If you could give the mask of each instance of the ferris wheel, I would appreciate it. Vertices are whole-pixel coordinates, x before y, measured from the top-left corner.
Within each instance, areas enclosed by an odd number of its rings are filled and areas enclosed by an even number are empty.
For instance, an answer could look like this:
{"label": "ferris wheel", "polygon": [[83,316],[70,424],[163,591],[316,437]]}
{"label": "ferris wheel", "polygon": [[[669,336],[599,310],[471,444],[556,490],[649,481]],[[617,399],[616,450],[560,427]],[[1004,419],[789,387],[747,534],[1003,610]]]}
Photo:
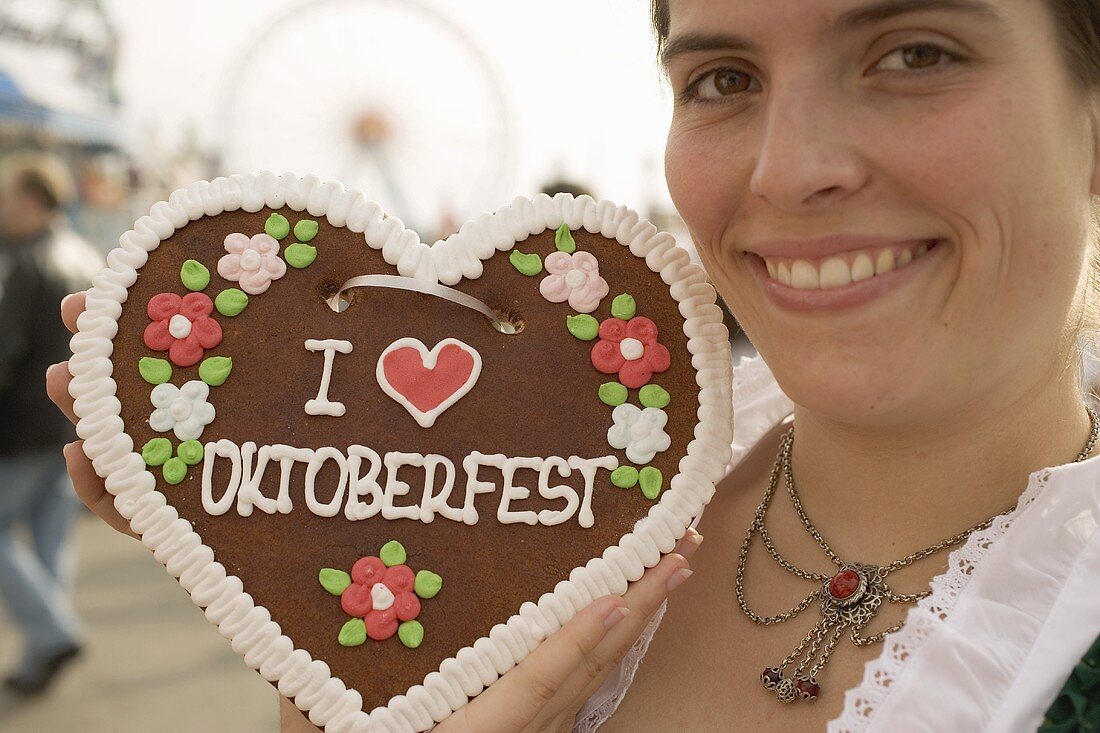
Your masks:
{"label": "ferris wheel", "polygon": [[221,165],[228,172],[259,170],[310,172],[360,188],[424,237],[448,233],[460,222],[503,204],[511,186],[514,141],[507,93],[493,63],[460,25],[424,0],[309,0],[291,7],[259,29],[227,73],[222,106]]}

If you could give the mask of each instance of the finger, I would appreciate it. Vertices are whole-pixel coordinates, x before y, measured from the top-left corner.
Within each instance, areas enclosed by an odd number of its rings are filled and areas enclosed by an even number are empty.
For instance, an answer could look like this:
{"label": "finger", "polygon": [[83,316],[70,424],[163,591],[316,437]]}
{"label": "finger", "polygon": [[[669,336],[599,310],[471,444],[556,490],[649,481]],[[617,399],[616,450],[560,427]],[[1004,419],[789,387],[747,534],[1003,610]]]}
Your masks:
{"label": "finger", "polygon": [[69,331],[75,334],[77,330],[77,318],[86,308],[86,291],[79,291],[65,296],[61,303],[61,315],[63,323]]}
{"label": "finger", "polygon": [[[678,552],[673,552],[631,585],[624,597],[630,612],[624,621],[611,629],[567,679],[560,685],[555,697],[536,718],[534,729],[564,709],[576,712],[603,683],[608,674],[636,641],[645,629],[653,615],[674,589],[691,574],[686,558]],[[698,546],[698,533],[686,535],[676,549],[693,555]]]}
{"label": "finger", "polygon": [[605,596],[592,602],[561,628],[541,643],[517,666],[509,671],[485,691],[435,729],[437,733],[514,733],[525,728],[555,694],[559,686],[566,680],[611,628],[629,614],[620,596]]}
{"label": "finger", "polygon": [[54,403],[68,418],[75,425],[78,419],[73,409],[74,401],[73,397],[69,394],[68,387],[72,377],[68,369],[68,361],[51,365],[46,371],[45,377],[47,394]]}
{"label": "finger", "polygon": [[106,489],[103,481],[95,472],[91,462],[82,450],[83,441],[76,441],[65,446],[63,450],[69,474],[76,494],[87,507],[114,529],[137,539],[138,535],[131,530],[128,522],[116,510],[113,503],[113,497]]}
{"label": "finger", "polygon": [[[664,558],[676,564],[665,573],[648,572],[631,585],[624,597],[631,612],[629,624],[622,624],[601,641],[594,652],[597,656],[607,655],[615,649],[623,653],[634,643],[653,615],[676,587],[692,574],[688,562],[702,542],[702,535],[690,528],[671,555]],[[681,563],[673,560],[679,555],[686,561]]]}

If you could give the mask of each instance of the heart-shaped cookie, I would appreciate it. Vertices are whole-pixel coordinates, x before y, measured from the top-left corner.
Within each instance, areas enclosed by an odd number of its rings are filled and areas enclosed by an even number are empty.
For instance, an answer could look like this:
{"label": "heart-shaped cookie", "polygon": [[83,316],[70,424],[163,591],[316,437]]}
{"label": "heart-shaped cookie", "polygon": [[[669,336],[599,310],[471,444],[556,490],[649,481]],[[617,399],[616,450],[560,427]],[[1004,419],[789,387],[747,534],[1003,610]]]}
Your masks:
{"label": "heart-shaped cookie", "polygon": [[120,512],[241,656],[326,731],[425,731],[467,702],[596,597],[620,592],[674,547],[725,471],[732,431],[731,358],[714,291],[674,240],[625,207],[567,195],[521,198],[430,246],[357,190],[311,176],[264,174],[225,177],[179,189],[126,232],[89,292],[70,362],[79,436]]}

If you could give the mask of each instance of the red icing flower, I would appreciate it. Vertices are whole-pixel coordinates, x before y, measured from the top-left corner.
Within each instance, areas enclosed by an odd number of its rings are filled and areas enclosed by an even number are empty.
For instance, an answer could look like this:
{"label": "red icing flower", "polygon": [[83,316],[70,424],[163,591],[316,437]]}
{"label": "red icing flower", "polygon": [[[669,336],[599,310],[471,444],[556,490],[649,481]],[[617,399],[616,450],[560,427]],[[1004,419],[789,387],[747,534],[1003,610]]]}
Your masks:
{"label": "red icing flower", "polygon": [[144,343],[151,349],[158,351],[168,351],[170,360],[179,367],[193,366],[201,360],[205,349],[213,348],[221,342],[223,336],[221,327],[210,315],[213,309],[213,303],[207,295],[199,292],[192,292],[182,297],[173,293],[161,293],[152,297],[146,309],[152,322],[144,330]]}
{"label": "red icing flower", "polygon": [[650,319],[638,316],[626,321],[616,318],[609,318],[600,325],[599,332],[600,339],[593,347],[591,354],[592,364],[601,372],[607,374],[618,374],[620,383],[630,388],[639,388],[648,383],[654,373],[665,372],[671,365],[670,355],[666,347],[657,341],[658,331],[656,326]]}
{"label": "red icing flower", "polygon": [[397,631],[400,622],[412,620],[420,614],[421,608],[420,600],[414,592],[415,576],[411,568],[404,564],[387,567],[379,557],[369,556],[356,561],[351,573],[352,583],[341,593],[341,606],[350,616],[363,618],[368,636],[375,640],[384,640],[393,636]]}

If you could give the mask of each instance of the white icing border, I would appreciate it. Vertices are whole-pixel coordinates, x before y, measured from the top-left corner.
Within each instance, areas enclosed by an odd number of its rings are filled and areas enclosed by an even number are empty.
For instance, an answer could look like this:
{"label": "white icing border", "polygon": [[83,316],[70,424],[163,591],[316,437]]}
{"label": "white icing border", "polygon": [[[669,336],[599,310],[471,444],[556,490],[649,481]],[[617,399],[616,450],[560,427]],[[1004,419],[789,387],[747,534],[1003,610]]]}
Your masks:
{"label": "white icing border", "polygon": [[[78,318],[69,365],[78,435],[119,511],[171,575],[177,579],[238,654],[329,733],[418,733],[429,730],[522,660],[540,642],[598,596],[621,593],[673,547],[708,501],[732,454],[732,363],[726,328],[704,273],[674,241],[627,207],[567,194],[518,197],[508,206],[465,223],[458,232],[429,246],[362,192],[316,176],[265,172],[198,181],[157,203],[123,235],[87,294],[87,309]],[[361,696],[285,636],[266,608],[256,605],[239,578],[229,575],[191,526],[167,502],[124,429],[110,358],[123,303],[150,251],[190,221],[238,209],[255,213],[265,206],[303,211],[358,233],[404,276],[449,285],[482,275],[482,262],[527,238],[563,223],[617,240],[662,277],[679,306],[700,390],[695,436],[662,498],[615,544],[533,602],[523,602],[518,613],[440,665],[419,684],[367,713]]]}

